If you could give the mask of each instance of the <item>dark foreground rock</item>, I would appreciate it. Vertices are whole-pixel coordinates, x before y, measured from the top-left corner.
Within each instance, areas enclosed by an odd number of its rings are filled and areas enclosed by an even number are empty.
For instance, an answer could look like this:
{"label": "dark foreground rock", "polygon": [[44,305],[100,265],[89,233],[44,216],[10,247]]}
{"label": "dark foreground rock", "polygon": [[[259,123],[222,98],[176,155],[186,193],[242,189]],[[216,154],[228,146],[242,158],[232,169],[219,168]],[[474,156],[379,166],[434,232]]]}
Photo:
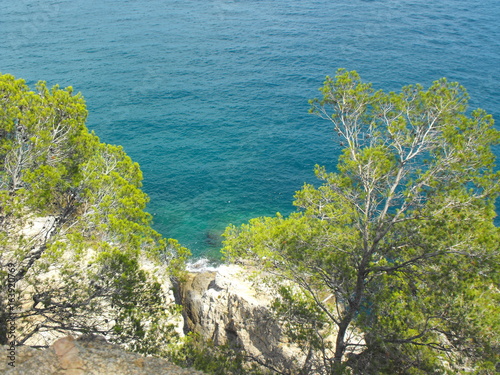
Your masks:
{"label": "dark foreground rock", "polygon": [[0,374],[15,375],[145,375],[203,375],[203,373],[195,370],[181,368],[172,364],[161,358],[145,357],[135,353],[125,351],[118,346],[107,343],[102,337],[83,337],[75,340],[71,335],[55,341],[48,349],[39,350],[28,347],[16,347],[14,368],[8,364],[12,361],[8,357],[9,352],[7,346],[1,346],[2,358],[0,362]]}

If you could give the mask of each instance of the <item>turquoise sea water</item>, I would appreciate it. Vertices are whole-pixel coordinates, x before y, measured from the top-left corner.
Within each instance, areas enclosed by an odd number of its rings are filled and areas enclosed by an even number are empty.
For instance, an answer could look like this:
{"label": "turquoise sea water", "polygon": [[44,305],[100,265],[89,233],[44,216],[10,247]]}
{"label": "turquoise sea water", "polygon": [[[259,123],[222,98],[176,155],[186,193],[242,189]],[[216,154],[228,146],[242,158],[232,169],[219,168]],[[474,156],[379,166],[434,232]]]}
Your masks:
{"label": "turquoise sea water", "polygon": [[339,67],[358,71],[364,79],[385,90],[396,90],[404,85],[418,82],[426,85],[443,76],[459,81],[469,90],[472,107],[481,106],[500,120],[500,2],[496,0],[281,0],[3,0],[0,4],[0,72],[14,74],[32,84],[38,80],[73,87],[85,96],[89,111],[88,125],[106,142],[123,145],[127,153],[140,164],[144,173],[144,188],[151,198],[149,210],[154,216],[156,229],[166,236],[175,238],[199,255],[215,254],[219,246],[219,235],[228,223],[238,224],[256,216],[292,212],[293,193],[305,182],[314,182],[313,167],[317,163],[334,168],[339,152],[328,124],[308,114],[307,100],[316,96],[326,74],[333,75]]}

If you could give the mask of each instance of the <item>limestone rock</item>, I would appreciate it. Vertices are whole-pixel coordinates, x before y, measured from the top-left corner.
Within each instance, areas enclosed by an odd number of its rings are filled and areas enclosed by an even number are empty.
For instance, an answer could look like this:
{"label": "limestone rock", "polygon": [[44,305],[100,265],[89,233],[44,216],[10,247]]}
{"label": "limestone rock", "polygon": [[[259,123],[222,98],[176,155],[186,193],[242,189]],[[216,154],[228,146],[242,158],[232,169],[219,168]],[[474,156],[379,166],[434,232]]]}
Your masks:
{"label": "limestone rock", "polygon": [[250,271],[242,267],[234,265],[223,265],[212,271],[191,272],[187,279],[181,286],[181,301],[183,305],[186,325],[186,330],[198,333],[205,339],[210,339],[217,345],[229,344],[234,347],[242,348],[251,355],[277,367],[290,368],[301,355],[300,350],[287,344],[281,332],[280,324],[274,319],[269,307],[273,297],[271,292],[259,291],[247,277]]}
{"label": "limestone rock", "polygon": [[[50,348],[43,350],[39,350],[28,347],[17,347],[15,353],[15,368],[9,365],[10,360],[4,355],[0,362],[0,373],[8,375],[118,375],[204,375],[201,372],[189,369],[182,369],[161,358],[144,357],[136,353],[127,352],[118,346],[107,343],[103,338],[95,337],[84,337],[75,340],[71,335],[59,339],[52,344]],[[8,352],[8,346],[3,346],[0,350],[4,353]]]}

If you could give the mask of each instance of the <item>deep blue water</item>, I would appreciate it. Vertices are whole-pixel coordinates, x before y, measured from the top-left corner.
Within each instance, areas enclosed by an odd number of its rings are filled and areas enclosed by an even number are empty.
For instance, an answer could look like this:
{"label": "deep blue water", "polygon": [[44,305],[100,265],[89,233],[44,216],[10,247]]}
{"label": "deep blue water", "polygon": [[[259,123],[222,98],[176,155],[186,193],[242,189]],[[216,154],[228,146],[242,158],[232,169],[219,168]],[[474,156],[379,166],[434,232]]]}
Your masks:
{"label": "deep blue water", "polygon": [[333,141],[329,124],[308,114],[307,100],[315,97],[326,75],[333,75],[339,67],[358,71],[364,79],[385,90],[396,90],[404,85],[417,82],[426,85],[443,76],[458,81],[468,89],[472,107],[481,107],[500,119],[500,1],[495,0],[210,0],[3,0],[0,4],[0,72],[14,74],[32,84],[38,80],[73,87],[85,96],[89,111],[88,125],[106,142],[123,145],[128,154],[141,165],[144,175],[144,189],[151,196],[150,212],[154,214],[156,229],[166,236],[175,238],[199,255],[217,252],[219,235],[228,223],[238,224],[256,216],[292,212],[293,193],[305,182],[314,182],[313,166],[317,163],[334,168],[339,152]]}

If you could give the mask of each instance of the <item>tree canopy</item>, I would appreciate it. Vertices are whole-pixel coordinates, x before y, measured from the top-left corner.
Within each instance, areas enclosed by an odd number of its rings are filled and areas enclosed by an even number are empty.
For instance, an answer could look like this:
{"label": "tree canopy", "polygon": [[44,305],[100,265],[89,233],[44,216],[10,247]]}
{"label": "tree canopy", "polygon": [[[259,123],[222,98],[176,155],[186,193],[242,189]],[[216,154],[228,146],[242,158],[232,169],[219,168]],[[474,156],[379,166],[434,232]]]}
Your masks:
{"label": "tree canopy", "polygon": [[63,90],[57,86],[50,89],[41,81],[32,92],[24,81],[9,75],[0,75],[0,260],[2,280],[0,307],[0,343],[7,343],[6,329],[8,316],[7,285],[15,285],[16,344],[45,345],[50,342],[50,332],[102,333],[115,342],[125,342],[133,349],[144,352],[158,352],[172,334],[172,318],[174,311],[169,311],[166,300],[168,294],[158,279],[166,271],[173,273],[180,271],[189,252],[174,240],[166,240],[151,228],[151,215],[144,211],[149,198],[141,189],[142,174],[138,164],[133,162],[120,147],[102,143],[85,126],[87,112],[83,96],[73,93],[71,86]]}
{"label": "tree canopy", "polygon": [[334,78],[327,77],[321,90],[322,98],[311,100],[311,112],[332,123],[339,143],[343,149],[335,173],[316,165],[315,174],[321,182],[320,186],[306,185],[296,193],[294,204],[300,209],[287,217],[282,216],[257,218],[239,227],[227,227],[224,252],[229,260],[252,262],[267,272],[267,279],[279,292],[274,307],[290,339],[300,345],[305,354],[298,373],[339,374],[343,373],[370,374],[493,373],[500,352],[499,231],[494,225],[495,203],[500,187],[491,147],[500,141],[500,132],[495,130],[492,116],[480,109],[469,111],[467,91],[457,83],[440,79],[425,90],[420,84],[407,86],[397,93],[377,91],[354,71],[339,70]]}

